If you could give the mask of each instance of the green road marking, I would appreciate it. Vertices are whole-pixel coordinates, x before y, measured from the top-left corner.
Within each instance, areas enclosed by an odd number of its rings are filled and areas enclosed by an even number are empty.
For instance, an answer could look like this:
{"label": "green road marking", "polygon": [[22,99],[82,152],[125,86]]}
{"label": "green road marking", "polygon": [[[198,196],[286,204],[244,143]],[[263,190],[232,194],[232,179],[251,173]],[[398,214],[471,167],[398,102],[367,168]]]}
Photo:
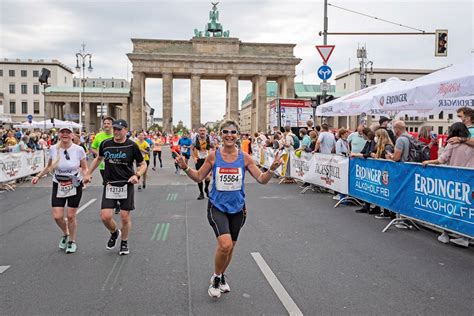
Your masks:
{"label": "green road marking", "polygon": [[167,223],[166,222],[165,227],[162,237],[162,240],[165,241],[166,241],[168,233],[169,227],[169,223]]}
{"label": "green road marking", "polygon": [[166,200],[169,201],[176,201],[177,197],[177,193],[169,193],[167,196]]}
{"label": "green road marking", "polygon": [[151,238],[151,241],[155,240],[158,241],[163,240],[161,241],[166,241],[168,234],[170,224],[168,223],[161,223],[163,224],[158,223],[155,228],[153,234]]}
{"label": "green road marking", "polygon": [[157,234],[158,230],[160,226],[160,224],[158,223],[155,228],[155,229],[151,238],[152,242],[154,240]]}
{"label": "green road marking", "polygon": [[166,224],[162,224],[158,233],[156,240],[159,241],[161,238],[165,225]]}

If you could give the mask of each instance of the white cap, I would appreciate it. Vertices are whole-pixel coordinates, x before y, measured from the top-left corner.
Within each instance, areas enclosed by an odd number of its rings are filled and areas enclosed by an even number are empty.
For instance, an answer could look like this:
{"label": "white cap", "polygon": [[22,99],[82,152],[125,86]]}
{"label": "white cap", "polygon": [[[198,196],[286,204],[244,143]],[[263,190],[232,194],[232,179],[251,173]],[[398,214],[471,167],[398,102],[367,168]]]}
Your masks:
{"label": "white cap", "polygon": [[70,132],[74,132],[73,131],[72,127],[68,127],[70,126],[66,127],[62,127],[59,129],[59,133],[60,132],[64,130],[69,130]]}

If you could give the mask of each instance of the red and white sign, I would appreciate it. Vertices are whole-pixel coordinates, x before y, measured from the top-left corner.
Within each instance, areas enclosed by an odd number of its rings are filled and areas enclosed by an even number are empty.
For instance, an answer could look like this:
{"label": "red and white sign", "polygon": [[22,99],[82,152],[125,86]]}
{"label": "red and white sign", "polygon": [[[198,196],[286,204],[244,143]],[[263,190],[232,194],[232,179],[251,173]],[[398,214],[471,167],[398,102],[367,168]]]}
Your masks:
{"label": "red and white sign", "polygon": [[322,58],[324,63],[327,64],[328,61],[335,47],[335,45],[315,45],[316,48]]}

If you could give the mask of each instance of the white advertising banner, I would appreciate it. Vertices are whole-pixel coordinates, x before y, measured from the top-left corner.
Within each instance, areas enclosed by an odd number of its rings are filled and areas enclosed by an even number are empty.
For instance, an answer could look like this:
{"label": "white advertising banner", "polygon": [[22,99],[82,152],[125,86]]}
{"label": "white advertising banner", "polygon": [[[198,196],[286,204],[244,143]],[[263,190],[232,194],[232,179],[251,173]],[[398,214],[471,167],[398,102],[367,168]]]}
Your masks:
{"label": "white advertising banner", "polygon": [[308,153],[300,151],[290,151],[290,177],[296,179],[303,181],[304,181],[305,174],[309,172],[310,163],[312,155],[311,153]]}
{"label": "white advertising banner", "polygon": [[257,146],[252,146],[252,157],[255,163],[258,165],[260,164],[261,155],[261,151],[259,147]]}
{"label": "white advertising banner", "polygon": [[309,166],[309,171],[304,174],[303,179],[306,182],[330,189],[343,194],[348,194],[349,161],[349,158],[337,155],[329,155],[316,153],[312,157]]}
{"label": "white advertising banner", "polygon": [[44,168],[44,151],[35,151],[37,152],[26,153],[28,152],[14,153],[4,153],[0,154],[0,182],[6,182],[33,174],[38,173]]}

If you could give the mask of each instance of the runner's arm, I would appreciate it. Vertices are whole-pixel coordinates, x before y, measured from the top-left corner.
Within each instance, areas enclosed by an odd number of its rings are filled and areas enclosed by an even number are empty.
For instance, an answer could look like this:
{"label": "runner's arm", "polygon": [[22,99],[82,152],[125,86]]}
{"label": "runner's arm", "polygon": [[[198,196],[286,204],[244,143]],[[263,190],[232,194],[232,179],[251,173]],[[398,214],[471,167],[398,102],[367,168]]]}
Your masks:
{"label": "runner's arm", "polygon": [[266,172],[262,172],[257,166],[251,157],[251,156],[246,153],[244,153],[244,159],[246,164],[246,168],[252,176],[254,178],[255,178],[258,183],[263,184],[267,184],[273,176],[274,175],[274,171],[281,165],[280,161],[280,157],[278,153],[276,156],[274,161],[270,167]]}
{"label": "runner's arm", "polygon": [[88,168],[88,167],[87,163],[86,158],[84,158],[80,160],[80,166],[82,173],[83,176],[87,176],[89,171]]}
{"label": "runner's arm", "polygon": [[38,174],[34,177],[33,176],[32,181],[31,179],[32,184],[36,184],[39,180],[41,178],[46,174],[48,173],[50,168],[52,164],[52,159],[49,159],[48,162],[47,166]]}
{"label": "runner's arm", "polygon": [[147,167],[146,162],[144,159],[138,166],[138,171],[137,169],[136,175],[141,177],[146,171]]}
{"label": "runner's arm", "polygon": [[87,174],[91,175],[102,161],[104,160],[104,157],[98,156],[92,161],[90,168],[89,166],[89,173]]}
{"label": "runner's arm", "polygon": [[[204,180],[212,169],[213,164],[215,155],[215,153],[210,153],[203,164],[199,170],[192,169],[187,165],[179,163],[177,164],[179,165],[181,169],[183,169],[188,176],[190,178],[194,181],[198,183]],[[176,159],[177,161],[184,157],[180,154]]]}

